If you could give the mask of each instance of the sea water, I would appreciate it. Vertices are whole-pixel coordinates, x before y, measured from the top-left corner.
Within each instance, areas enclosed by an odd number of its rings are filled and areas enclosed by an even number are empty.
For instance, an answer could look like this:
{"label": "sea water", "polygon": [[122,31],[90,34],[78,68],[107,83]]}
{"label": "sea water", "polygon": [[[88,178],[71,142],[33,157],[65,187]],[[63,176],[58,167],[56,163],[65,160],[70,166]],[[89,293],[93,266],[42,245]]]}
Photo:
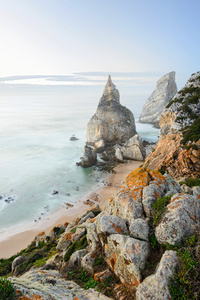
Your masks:
{"label": "sea water", "polygon": [[[77,80],[77,84],[60,85],[18,84],[14,83],[0,84],[0,197],[0,241],[1,234],[10,228],[17,228],[23,225],[38,222],[45,216],[64,206],[65,202],[75,204],[88,192],[102,185],[107,175],[93,168],[84,169],[76,165],[82,155],[84,145],[86,141],[86,127],[90,117],[94,114],[104,87],[102,84],[92,85],[80,85]],[[122,87],[124,94],[121,98],[121,104],[129,108],[134,114],[136,122],[136,129],[143,139],[156,142],[158,135],[158,130],[147,124],[137,122],[145,100],[144,95],[135,97],[126,92],[126,88]],[[76,141],[69,140],[74,135],[78,137]]]}

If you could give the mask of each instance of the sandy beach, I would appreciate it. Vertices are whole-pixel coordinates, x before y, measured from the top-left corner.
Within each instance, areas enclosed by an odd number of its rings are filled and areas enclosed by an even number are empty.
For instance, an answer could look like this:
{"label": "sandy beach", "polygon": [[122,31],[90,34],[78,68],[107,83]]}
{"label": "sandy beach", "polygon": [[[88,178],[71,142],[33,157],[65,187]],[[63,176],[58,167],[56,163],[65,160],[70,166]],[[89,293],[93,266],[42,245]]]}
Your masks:
{"label": "sandy beach", "polygon": [[[84,196],[82,200],[73,207],[67,209],[63,208],[51,214],[46,217],[40,222],[33,227],[28,228],[24,228],[24,231],[19,233],[15,233],[7,238],[0,242],[0,258],[7,258],[17,253],[28,246],[38,233],[44,231],[47,236],[51,229],[59,224],[63,224],[66,222],[70,223],[74,218],[90,207],[86,205],[82,202],[86,200],[91,197],[90,193]],[[98,203],[102,209],[108,197],[114,194],[116,190],[125,179],[128,174],[133,170],[141,165],[141,161],[129,161],[118,165],[115,169],[115,173],[110,175],[108,179],[108,185],[97,190],[91,193],[99,195],[98,196]]]}

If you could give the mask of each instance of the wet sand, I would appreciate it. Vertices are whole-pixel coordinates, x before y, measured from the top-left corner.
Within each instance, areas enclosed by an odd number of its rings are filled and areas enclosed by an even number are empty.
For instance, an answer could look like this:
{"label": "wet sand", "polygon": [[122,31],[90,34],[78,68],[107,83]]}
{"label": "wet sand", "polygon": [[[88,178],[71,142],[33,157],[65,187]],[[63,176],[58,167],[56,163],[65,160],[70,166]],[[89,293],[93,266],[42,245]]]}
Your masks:
{"label": "wet sand", "polygon": [[118,165],[115,169],[116,174],[111,174],[108,179],[108,185],[100,188],[93,192],[84,196],[82,200],[73,207],[67,209],[63,208],[47,216],[40,222],[29,228],[24,228],[24,231],[19,233],[15,233],[7,238],[0,242],[0,258],[7,258],[17,253],[21,250],[27,247],[33,240],[37,234],[43,231],[48,235],[52,228],[60,224],[64,224],[66,222],[70,223],[77,216],[84,212],[84,211],[90,207],[82,202],[90,198],[94,195],[94,193],[98,195],[98,203],[102,209],[107,199],[113,195],[118,187],[125,181],[127,175],[133,170],[139,167],[143,163],[138,161],[131,161]]}

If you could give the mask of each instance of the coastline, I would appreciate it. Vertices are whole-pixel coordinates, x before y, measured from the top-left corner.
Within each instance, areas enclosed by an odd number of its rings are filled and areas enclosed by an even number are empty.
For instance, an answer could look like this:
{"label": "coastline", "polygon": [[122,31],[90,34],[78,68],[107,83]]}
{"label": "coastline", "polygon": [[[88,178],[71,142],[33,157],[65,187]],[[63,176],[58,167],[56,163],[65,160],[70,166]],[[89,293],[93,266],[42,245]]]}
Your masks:
{"label": "coastline", "polygon": [[41,222],[31,227],[27,227],[24,231],[19,233],[15,233],[7,238],[0,242],[0,258],[8,258],[13,255],[17,253],[21,250],[25,248],[30,244],[37,234],[44,231],[48,235],[52,228],[59,224],[63,224],[66,222],[70,223],[74,218],[82,213],[91,206],[82,203],[89,198],[90,198],[91,194],[98,194],[98,202],[93,201],[98,204],[102,210],[107,199],[114,194],[116,190],[121,184],[125,179],[128,174],[133,170],[139,167],[143,163],[140,161],[128,161],[118,165],[114,169],[116,173],[112,174],[108,177],[108,185],[97,189],[84,196],[75,206],[66,210],[62,208],[55,212],[50,214],[44,218]]}

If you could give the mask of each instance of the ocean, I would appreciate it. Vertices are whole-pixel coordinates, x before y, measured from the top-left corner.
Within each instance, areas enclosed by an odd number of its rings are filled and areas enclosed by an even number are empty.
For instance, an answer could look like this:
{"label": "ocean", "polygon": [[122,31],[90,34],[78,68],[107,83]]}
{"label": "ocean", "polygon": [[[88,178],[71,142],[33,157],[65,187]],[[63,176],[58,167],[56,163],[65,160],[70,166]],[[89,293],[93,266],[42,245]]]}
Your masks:
{"label": "ocean", "polygon": [[[73,204],[78,202],[85,194],[103,185],[102,181],[106,179],[108,175],[93,168],[84,169],[75,165],[82,155],[84,145],[86,141],[86,129],[87,123],[95,111],[107,80],[107,74],[84,74],[61,76],[28,76],[0,78],[0,204],[0,238],[18,229],[22,230],[28,223],[30,225],[40,221],[45,216],[65,206],[65,202]],[[133,112],[136,122],[136,129],[143,139],[155,142],[158,138],[159,131],[150,125],[138,123],[138,119],[145,101],[153,90],[157,78],[155,74],[147,76],[135,74],[125,75],[115,74],[112,78],[121,95],[121,103]],[[77,141],[69,141],[73,134],[77,137]]]}

